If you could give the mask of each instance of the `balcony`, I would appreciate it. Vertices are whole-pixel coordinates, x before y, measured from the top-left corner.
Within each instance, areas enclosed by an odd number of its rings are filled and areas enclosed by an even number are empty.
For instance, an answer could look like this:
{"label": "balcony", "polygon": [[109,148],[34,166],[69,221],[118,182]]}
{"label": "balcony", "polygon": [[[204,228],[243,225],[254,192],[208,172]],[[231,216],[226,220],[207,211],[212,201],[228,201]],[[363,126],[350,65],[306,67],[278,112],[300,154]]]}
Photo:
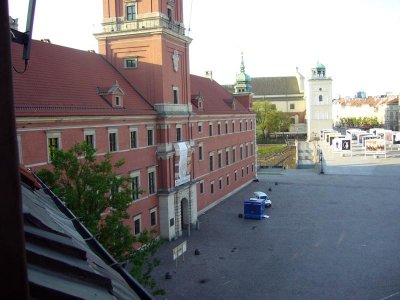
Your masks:
{"label": "balcony", "polygon": [[127,32],[160,29],[165,29],[170,30],[177,34],[181,35],[185,35],[185,29],[183,23],[171,21],[161,16],[156,16],[152,17],[148,17],[131,21],[127,21],[123,18],[114,18],[108,22],[102,22],[102,33],[109,33],[116,32],[114,33],[123,32]]}

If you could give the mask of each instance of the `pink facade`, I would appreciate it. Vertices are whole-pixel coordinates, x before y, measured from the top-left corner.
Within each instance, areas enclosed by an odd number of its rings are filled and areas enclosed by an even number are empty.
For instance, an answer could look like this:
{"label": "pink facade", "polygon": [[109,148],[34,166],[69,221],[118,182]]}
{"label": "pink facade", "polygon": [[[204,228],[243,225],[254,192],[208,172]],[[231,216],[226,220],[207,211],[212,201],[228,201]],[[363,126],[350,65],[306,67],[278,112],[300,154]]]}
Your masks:
{"label": "pink facade", "polygon": [[[104,1],[103,33],[95,34],[99,41],[99,54],[71,49],[36,41],[32,44],[32,54],[27,73],[22,75],[14,74],[14,81],[19,148],[21,164],[36,170],[50,165],[49,149],[52,145],[64,149],[70,148],[73,144],[86,140],[94,144],[100,157],[110,151],[115,159],[125,158],[126,164],[117,171],[132,177],[132,185],[138,184],[145,192],[138,196],[133,196],[132,205],[129,209],[132,230],[152,227],[158,229],[162,237],[170,240],[179,236],[189,227],[197,222],[197,216],[253,180],[256,176],[255,163],[255,115],[251,109],[251,95],[232,95],[213,80],[189,74],[189,45],[191,40],[185,34],[182,21],[182,1]],[[13,62],[16,68],[22,67],[21,48],[13,44]]]}

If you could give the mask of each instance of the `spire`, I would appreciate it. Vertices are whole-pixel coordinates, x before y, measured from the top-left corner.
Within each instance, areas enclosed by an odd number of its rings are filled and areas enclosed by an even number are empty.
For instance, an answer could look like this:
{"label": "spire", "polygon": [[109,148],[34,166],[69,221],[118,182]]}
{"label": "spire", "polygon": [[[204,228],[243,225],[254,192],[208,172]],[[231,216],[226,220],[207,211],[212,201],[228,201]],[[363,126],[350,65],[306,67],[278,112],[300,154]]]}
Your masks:
{"label": "spire", "polygon": [[240,73],[236,76],[235,93],[247,93],[251,92],[252,89],[251,84],[251,77],[245,73],[244,56],[242,50],[241,54],[241,58]]}
{"label": "spire", "polygon": [[241,53],[241,65],[240,69],[241,73],[245,73],[245,68],[243,54],[243,50]]}

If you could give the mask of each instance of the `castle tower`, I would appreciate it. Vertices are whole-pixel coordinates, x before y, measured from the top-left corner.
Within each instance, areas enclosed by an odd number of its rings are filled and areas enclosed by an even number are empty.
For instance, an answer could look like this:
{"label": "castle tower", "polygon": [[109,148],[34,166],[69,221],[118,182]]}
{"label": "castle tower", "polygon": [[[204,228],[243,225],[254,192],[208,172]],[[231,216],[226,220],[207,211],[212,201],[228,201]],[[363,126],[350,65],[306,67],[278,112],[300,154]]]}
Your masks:
{"label": "castle tower", "polygon": [[332,79],[326,76],[326,69],[324,65],[318,62],[315,68],[312,68],[311,78],[309,80],[309,91],[307,101],[307,137],[309,141],[314,138],[320,136],[320,131],[324,129],[331,129],[333,125],[332,110]]}
{"label": "castle tower", "polygon": [[191,164],[193,157],[193,141],[188,117],[192,110],[190,84],[189,57],[189,46],[191,39],[185,35],[185,30],[183,22],[183,0],[166,0],[162,1],[150,0],[103,0],[103,32],[95,34],[99,44],[99,51],[130,83],[143,97],[146,101],[150,102],[158,113],[157,121],[153,124],[146,124],[147,131],[155,141],[154,159],[157,163],[152,167],[156,169],[157,177],[157,192],[160,221],[160,236],[170,240],[182,235],[183,228],[195,223],[197,219],[196,183],[193,179]]}
{"label": "castle tower", "polygon": [[[183,22],[183,7],[182,0],[168,0],[162,1],[148,0],[144,1],[128,0],[103,0],[103,32],[95,34],[99,44],[99,52],[134,85],[137,90],[160,111],[164,112],[171,109],[171,105],[180,105],[179,109],[190,109],[190,97],[189,46],[191,39],[185,35],[185,30]],[[174,106],[173,111],[178,108]]]}

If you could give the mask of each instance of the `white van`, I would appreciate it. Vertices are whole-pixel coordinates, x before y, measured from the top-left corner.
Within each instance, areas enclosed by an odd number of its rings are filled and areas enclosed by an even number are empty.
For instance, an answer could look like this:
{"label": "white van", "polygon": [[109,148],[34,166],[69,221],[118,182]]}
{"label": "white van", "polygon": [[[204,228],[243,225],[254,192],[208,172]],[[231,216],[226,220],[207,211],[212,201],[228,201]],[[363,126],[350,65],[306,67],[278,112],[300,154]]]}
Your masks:
{"label": "white van", "polygon": [[258,199],[261,199],[265,201],[265,207],[271,207],[272,203],[271,199],[269,197],[266,193],[260,191],[256,191],[255,193],[254,191],[254,197]]}

